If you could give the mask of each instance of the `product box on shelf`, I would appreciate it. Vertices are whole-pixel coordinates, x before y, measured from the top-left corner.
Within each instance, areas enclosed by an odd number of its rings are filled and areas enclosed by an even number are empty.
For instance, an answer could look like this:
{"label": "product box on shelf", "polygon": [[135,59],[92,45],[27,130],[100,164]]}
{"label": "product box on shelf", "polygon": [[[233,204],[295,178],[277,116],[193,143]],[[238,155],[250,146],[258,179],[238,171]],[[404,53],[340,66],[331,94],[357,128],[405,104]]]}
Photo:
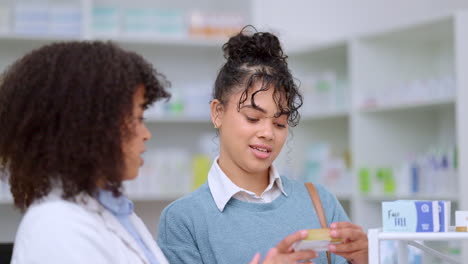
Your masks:
{"label": "product box on shelf", "polygon": [[440,230],[439,201],[424,201],[402,200],[386,202],[382,202],[382,210],[383,232],[439,232]]}

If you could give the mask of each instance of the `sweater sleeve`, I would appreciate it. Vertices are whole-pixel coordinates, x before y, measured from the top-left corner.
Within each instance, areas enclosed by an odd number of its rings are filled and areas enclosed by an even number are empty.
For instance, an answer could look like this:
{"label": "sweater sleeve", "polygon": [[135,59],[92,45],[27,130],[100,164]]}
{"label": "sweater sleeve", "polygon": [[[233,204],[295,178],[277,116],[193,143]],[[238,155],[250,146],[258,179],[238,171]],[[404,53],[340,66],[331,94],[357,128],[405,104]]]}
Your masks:
{"label": "sweater sleeve", "polygon": [[194,235],[193,224],[190,219],[182,208],[170,205],[164,209],[161,215],[158,231],[157,241],[161,249],[170,263],[178,264],[181,263],[203,263],[201,255],[198,249]]}

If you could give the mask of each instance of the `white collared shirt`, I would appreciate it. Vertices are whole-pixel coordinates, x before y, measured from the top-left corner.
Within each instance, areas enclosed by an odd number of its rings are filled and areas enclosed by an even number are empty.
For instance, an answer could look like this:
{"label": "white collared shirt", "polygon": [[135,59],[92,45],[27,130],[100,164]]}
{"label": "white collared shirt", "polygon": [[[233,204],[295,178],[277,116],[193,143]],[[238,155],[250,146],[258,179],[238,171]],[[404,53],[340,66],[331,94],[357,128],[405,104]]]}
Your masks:
{"label": "white collared shirt", "polygon": [[279,174],[273,165],[270,167],[269,178],[269,184],[260,196],[258,196],[253,192],[241,188],[232,182],[221,169],[218,164],[218,157],[216,157],[208,174],[208,184],[214,200],[219,210],[223,211],[228,201],[233,198],[243,201],[255,203],[269,203],[273,201],[282,194],[287,195],[283,188],[282,181]]}

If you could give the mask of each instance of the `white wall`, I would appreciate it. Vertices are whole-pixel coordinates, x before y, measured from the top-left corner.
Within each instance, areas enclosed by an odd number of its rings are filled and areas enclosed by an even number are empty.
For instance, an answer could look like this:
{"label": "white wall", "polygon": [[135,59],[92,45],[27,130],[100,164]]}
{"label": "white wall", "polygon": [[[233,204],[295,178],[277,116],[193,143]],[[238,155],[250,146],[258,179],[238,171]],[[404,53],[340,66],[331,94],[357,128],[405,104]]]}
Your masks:
{"label": "white wall", "polygon": [[449,13],[461,8],[468,8],[468,0],[287,0],[253,0],[254,25],[260,30],[272,30],[280,34],[281,39],[288,47],[308,43],[332,41],[336,39],[341,39],[361,33],[379,30],[424,19]]}

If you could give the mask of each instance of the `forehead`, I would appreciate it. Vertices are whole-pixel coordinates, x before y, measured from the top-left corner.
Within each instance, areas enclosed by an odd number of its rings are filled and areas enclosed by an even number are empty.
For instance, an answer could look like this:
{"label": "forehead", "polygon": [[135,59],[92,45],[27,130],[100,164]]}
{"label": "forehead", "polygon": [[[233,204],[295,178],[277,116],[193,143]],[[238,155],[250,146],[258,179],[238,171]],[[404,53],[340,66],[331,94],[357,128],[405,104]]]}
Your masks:
{"label": "forehead", "polygon": [[268,106],[266,105],[274,104],[278,109],[280,102],[283,109],[287,108],[287,101],[285,95],[284,90],[279,87],[276,87],[272,84],[266,85],[260,81],[258,81],[247,89],[243,88],[236,92],[234,96],[230,96],[236,101],[236,103],[241,106],[246,105],[251,105],[255,104],[260,106],[263,105]]}
{"label": "forehead", "polygon": [[133,97],[133,101],[138,104],[135,106],[141,106],[139,105],[145,101],[145,90],[146,90],[144,85],[138,85],[136,89]]}

